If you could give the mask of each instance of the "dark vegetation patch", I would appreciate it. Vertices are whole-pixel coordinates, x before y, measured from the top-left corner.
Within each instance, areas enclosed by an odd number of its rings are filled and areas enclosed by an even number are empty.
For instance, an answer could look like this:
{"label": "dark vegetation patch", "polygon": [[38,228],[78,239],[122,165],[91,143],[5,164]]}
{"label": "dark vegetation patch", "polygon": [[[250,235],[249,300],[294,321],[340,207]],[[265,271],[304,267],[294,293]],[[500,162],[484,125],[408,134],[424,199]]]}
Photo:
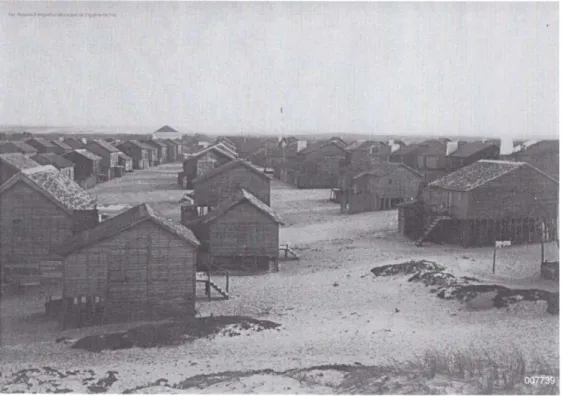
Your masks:
{"label": "dark vegetation patch", "polygon": [[[280,371],[271,370],[233,371],[211,374],[197,375],[186,379],[176,384],[170,384],[165,380],[128,390],[123,393],[134,393],[156,385],[182,391],[188,390],[197,391],[222,383],[237,382],[241,379],[257,375],[281,376],[295,379],[304,387],[310,390],[317,386],[329,386],[335,394],[559,394],[558,379],[558,371],[539,361],[529,363],[518,350],[505,354],[496,354],[493,358],[486,352],[471,350],[445,353],[430,351],[408,362],[397,363],[387,366],[373,366],[332,364]],[[534,385],[525,384],[525,377],[539,374],[550,379]],[[334,377],[329,371],[339,372],[339,376]]]}
{"label": "dark vegetation patch", "polygon": [[444,267],[434,262],[421,260],[375,267],[370,271],[376,276],[391,276],[400,274],[411,275],[408,279],[409,282],[420,282],[427,286],[433,286],[430,291],[443,299],[455,299],[466,304],[484,294],[494,295],[491,297],[494,308],[503,308],[521,301],[547,301],[547,313],[559,314],[559,293],[535,289],[512,289],[499,285],[481,284],[479,279],[464,276],[459,278],[444,271]]}
{"label": "dark vegetation patch", "polygon": [[88,336],[80,339],[73,344],[72,348],[86,350],[92,352],[99,352],[105,350],[111,350],[126,349],[134,347],[147,348],[179,345],[200,338],[209,338],[220,334],[231,337],[240,335],[244,331],[261,331],[273,329],[279,330],[280,324],[265,320],[260,320],[242,316],[212,316],[210,317],[196,318],[187,321],[150,324],[135,327],[123,332],[108,333]]}

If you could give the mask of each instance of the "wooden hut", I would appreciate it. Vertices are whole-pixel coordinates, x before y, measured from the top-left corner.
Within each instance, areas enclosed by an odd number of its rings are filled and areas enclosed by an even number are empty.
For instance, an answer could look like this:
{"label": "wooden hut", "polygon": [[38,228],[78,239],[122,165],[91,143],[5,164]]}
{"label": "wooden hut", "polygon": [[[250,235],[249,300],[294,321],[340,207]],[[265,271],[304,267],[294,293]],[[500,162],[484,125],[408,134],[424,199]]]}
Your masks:
{"label": "wooden hut", "polygon": [[169,162],[173,162],[177,161],[178,157],[181,152],[181,144],[176,141],[172,139],[166,139],[162,141],[162,142],[167,145],[167,157]]}
{"label": "wooden hut", "polygon": [[0,154],[0,186],[7,181],[16,174],[23,170],[40,166],[40,164],[20,153],[9,153],[5,154]]}
{"label": "wooden hut", "polygon": [[85,148],[95,154],[101,157],[102,159],[100,163],[100,177],[97,181],[106,181],[111,179],[115,177],[115,168],[119,167],[118,160],[118,156],[119,150],[115,147],[102,139],[96,139],[88,143]]}
{"label": "wooden hut", "polygon": [[74,181],[74,163],[68,159],[53,153],[45,153],[43,154],[38,154],[32,157],[34,161],[41,165],[53,165],[57,169],[64,175]]}
{"label": "wooden hut", "polygon": [[174,318],[187,319],[195,316],[196,253],[200,243],[190,229],[167,219],[146,204],[141,204],[100,223],[95,227],[69,238],[61,245],[60,253],[64,258],[64,276],[63,299],[65,313],[62,317],[67,327],[81,324],[73,321],[76,307],[69,302],[81,296],[91,300],[100,299],[103,313],[96,318],[98,323],[121,322],[154,319]]}
{"label": "wooden hut", "polygon": [[148,168],[150,164],[148,156],[148,150],[145,145],[136,140],[129,140],[124,142],[117,146],[117,148],[127,155],[133,159],[133,169],[137,169],[140,170]]}
{"label": "wooden hut", "polygon": [[296,159],[298,170],[297,188],[336,188],[338,184],[340,161],[346,159],[348,153],[343,145],[337,140],[332,140],[327,142],[317,142],[297,152]]}
{"label": "wooden hut", "polygon": [[419,144],[414,143],[407,145],[403,146],[390,154],[389,158],[389,162],[402,163],[412,168],[417,168],[418,161],[417,160],[417,153],[423,149]]}
{"label": "wooden hut", "polygon": [[120,151],[118,154],[118,164],[123,167],[124,171],[127,172],[132,172],[133,170],[133,160],[131,157]]}
{"label": "wooden hut", "polygon": [[352,143],[346,147],[347,154],[345,160],[340,160],[339,164],[338,179],[337,187],[333,188],[331,192],[331,200],[337,203],[341,203],[344,189],[349,188],[352,178],[362,172],[367,171],[380,162],[387,162],[392,148],[384,142],[368,140],[361,140]]}
{"label": "wooden hut", "polygon": [[341,205],[341,209],[342,213],[356,213],[360,212],[393,209],[399,204],[416,198],[423,179],[421,173],[403,164],[386,162],[381,162],[372,166],[370,170],[358,174],[353,177],[351,183],[343,191]]}
{"label": "wooden hut", "polygon": [[158,162],[158,149],[149,144],[146,143],[142,141],[137,141],[140,146],[144,148],[147,152],[148,163],[150,168],[151,167],[156,166]]}
{"label": "wooden hut", "polygon": [[447,145],[447,171],[452,172],[465,166],[469,165],[482,159],[489,159],[493,160],[498,159],[500,150],[499,145],[494,142],[483,142],[479,141],[473,142],[460,142],[449,142]]}
{"label": "wooden hut", "polygon": [[3,280],[9,284],[28,285],[61,281],[62,272],[60,257],[53,251],[53,247],[59,245],[75,233],[97,225],[99,218],[95,199],[78,186],[75,182],[63,175],[52,166],[48,165],[23,170],[12,177],[0,187],[0,260],[0,267]]}
{"label": "wooden hut", "polygon": [[240,190],[236,196],[229,200],[221,202],[217,208],[203,216],[197,217],[190,206],[182,206],[182,223],[191,228],[201,243],[200,253],[198,257],[198,267],[202,270],[208,269],[213,272],[225,270],[276,270],[278,266],[279,242],[279,226],[284,223],[271,208],[253,195],[244,190]]}
{"label": "wooden hut", "polygon": [[238,159],[227,163],[214,169],[207,173],[193,180],[194,198],[195,205],[199,207],[207,207],[210,209],[217,207],[221,201],[232,198],[242,188],[266,204],[270,206],[270,177],[244,160]]}
{"label": "wooden hut", "polygon": [[523,143],[518,151],[503,157],[505,159],[515,161],[526,162],[534,166],[538,169],[559,180],[559,140],[539,140],[541,141],[525,142]]}
{"label": "wooden hut", "polygon": [[140,142],[153,148],[156,152],[156,156],[153,160],[153,166],[155,166],[168,162],[167,157],[167,151],[168,149],[166,144],[159,140],[149,139],[151,140],[145,140]]}
{"label": "wooden hut", "polygon": [[65,138],[63,141],[66,145],[70,147],[74,150],[77,149],[81,149],[85,147],[85,142],[78,138],[68,137],[70,138]]}
{"label": "wooden hut", "polygon": [[215,168],[237,159],[237,156],[221,144],[217,144],[202,150],[197,153],[190,156],[183,163],[183,171],[178,176],[178,183],[184,188],[192,188],[192,181],[197,178],[211,171]]}
{"label": "wooden hut", "polygon": [[0,153],[4,154],[9,153],[19,153],[24,155],[30,157],[37,154],[38,152],[36,148],[22,141],[5,141],[0,143]]}
{"label": "wooden hut", "polygon": [[53,153],[57,154],[60,153],[64,153],[64,150],[54,144],[53,142],[41,137],[34,137],[29,139],[24,142],[36,149],[38,153]]}
{"label": "wooden hut", "polygon": [[92,188],[97,184],[100,171],[100,164],[103,158],[85,149],[77,149],[64,155],[64,158],[66,158],[74,163],[74,180],[84,189]]}
{"label": "wooden hut", "polygon": [[427,239],[432,241],[459,244],[465,247],[493,245],[498,240],[503,241],[508,240],[515,244],[557,239],[558,181],[527,163],[489,160],[480,160],[430,183],[415,201],[402,205],[399,210],[399,228],[402,233],[416,240],[418,246]]}

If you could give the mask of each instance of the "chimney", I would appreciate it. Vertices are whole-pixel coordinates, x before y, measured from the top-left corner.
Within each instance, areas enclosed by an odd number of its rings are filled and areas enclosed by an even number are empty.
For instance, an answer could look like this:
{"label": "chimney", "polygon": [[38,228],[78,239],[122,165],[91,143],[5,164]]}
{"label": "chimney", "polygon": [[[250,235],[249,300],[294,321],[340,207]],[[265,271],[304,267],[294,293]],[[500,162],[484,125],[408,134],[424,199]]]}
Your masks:
{"label": "chimney", "polygon": [[500,155],[509,155],[513,153],[513,148],[514,150],[513,143],[513,139],[511,138],[503,138],[501,139],[500,148]]}
{"label": "chimney", "polygon": [[75,210],[73,213],[73,235],[89,229],[96,227],[101,221],[101,217],[97,208],[90,210]]}
{"label": "chimney", "polygon": [[446,145],[446,156],[448,156],[452,154],[458,150],[459,146],[459,142],[457,141],[453,141],[451,142],[447,142]]}
{"label": "chimney", "polygon": [[198,218],[197,207],[190,203],[185,203],[181,205],[181,224],[187,227],[189,223],[193,222],[195,220]]}
{"label": "chimney", "polygon": [[297,144],[297,152],[299,152],[307,147],[307,141],[298,141]]}

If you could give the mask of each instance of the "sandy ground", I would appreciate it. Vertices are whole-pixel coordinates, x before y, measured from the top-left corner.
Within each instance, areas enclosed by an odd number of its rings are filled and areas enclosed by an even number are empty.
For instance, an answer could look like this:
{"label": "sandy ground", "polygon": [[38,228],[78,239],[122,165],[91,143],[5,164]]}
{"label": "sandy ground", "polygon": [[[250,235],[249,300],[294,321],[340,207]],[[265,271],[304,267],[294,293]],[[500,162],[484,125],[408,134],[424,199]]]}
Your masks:
{"label": "sandy ground", "polygon": [[[93,353],[68,349],[68,345],[53,342],[59,337],[72,337],[132,326],[117,325],[61,332],[57,326],[40,315],[40,296],[24,302],[17,298],[3,302],[2,323],[13,323],[3,328],[0,352],[0,372],[7,373],[28,367],[52,366],[61,369],[90,369],[100,374],[112,369],[119,372],[119,379],[110,390],[117,392],[164,378],[176,382],[193,375],[214,373],[229,370],[273,369],[282,370],[331,363],[385,364],[393,360],[405,361],[428,349],[447,350],[462,348],[483,348],[490,351],[508,351],[517,347],[529,359],[540,357],[557,367],[559,358],[558,317],[534,308],[472,310],[455,302],[438,299],[420,283],[408,283],[405,277],[375,278],[369,271],[374,266],[421,259],[436,261],[450,272],[512,287],[559,290],[556,283],[540,279],[540,246],[536,245],[505,248],[497,253],[496,273],[492,274],[492,248],[464,249],[459,247],[430,245],[419,248],[396,233],[397,212],[393,211],[340,215],[338,205],[328,202],[328,190],[295,190],[279,183],[273,183],[272,205],[288,223],[281,231],[281,243],[289,243],[299,254],[300,260],[281,263],[281,272],[263,275],[233,277],[230,282],[231,300],[200,301],[197,306],[201,315],[245,315],[282,323],[282,331],[253,333],[237,337],[220,337],[210,340],[202,339],[182,346],[153,349],[134,349]],[[168,216],[179,218],[179,199],[186,192],[175,188],[175,176],[181,165],[174,164],[134,173],[98,186],[92,192],[102,204],[121,205],[149,202]],[[215,386],[205,391],[210,393],[286,392],[287,384],[252,377],[244,386],[235,388]],[[546,250],[546,259],[558,259],[557,245],[549,244]],[[328,388],[317,388],[304,390],[323,394]]]}

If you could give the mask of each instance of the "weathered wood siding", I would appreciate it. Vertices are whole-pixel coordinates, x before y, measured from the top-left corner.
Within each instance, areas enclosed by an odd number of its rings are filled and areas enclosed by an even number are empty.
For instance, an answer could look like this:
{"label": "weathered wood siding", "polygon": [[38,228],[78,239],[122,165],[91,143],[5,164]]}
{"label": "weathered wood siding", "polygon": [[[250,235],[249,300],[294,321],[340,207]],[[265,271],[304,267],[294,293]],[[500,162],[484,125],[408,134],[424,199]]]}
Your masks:
{"label": "weathered wood siding", "polygon": [[250,256],[259,255],[273,257],[277,257],[279,246],[279,225],[266,215],[248,203],[245,202],[238,205],[210,224],[209,229],[209,246],[211,254],[217,256],[246,255]]}
{"label": "weathered wood siding", "polygon": [[558,184],[528,167],[522,167],[508,174],[487,183],[471,191],[468,206],[467,218],[474,218],[489,219],[510,217],[517,218],[538,218],[549,214],[552,218],[556,216],[558,205]]}
{"label": "weathered wood siding", "polygon": [[56,257],[51,251],[72,235],[73,223],[72,216],[41,194],[22,182],[18,182],[0,196],[0,259],[2,266],[9,265],[22,268],[38,269],[40,261]]}
{"label": "weathered wood siding", "polygon": [[65,259],[64,296],[88,295],[105,297],[105,322],[112,322],[171,317],[192,317],[195,313],[195,271],[196,249],[149,221],[145,221],[111,238],[72,254]]}
{"label": "weathered wood siding", "polygon": [[110,168],[118,166],[118,152],[109,152],[104,148],[100,146],[97,143],[93,142],[86,146],[86,149],[99,156],[103,158],[100,162],[101,172],[107,172]]}
{"label": "weathered wood siding", "polygon": [[0,186],[13,176],[19,172],[19,170],[10,165],[8,165],[5,163],[0,162]]}
{"label": "weathered wood siding", "polygon": [[243,188],[269,206],[270,204],[270,180],[262,177],[249,170],[242,165],[239,165],[209,179],[204,180],[198,183],[194,184],[194,193],[195,203],[199,206],[205,206],[216,207],[223,200],[233,197],[240,188]]}
{"label": "weathered wood siding", "polygon": [[452,191],[434,187],[430,187],[423,192],[423,201],[428,204],[426,209],[430,209],[433,211],[443,212],[455,218],[462,219],[467,218],[468,213],[469,193],[460,191]]}
{"label": "weathered wood siding", "polygon": [[305,154],[299,157],[298,165],[299,173],[298,188],[337,188],[340,165],[340,160],[346,160],[346,151],[334,144],[328,144],[314,151]]}

